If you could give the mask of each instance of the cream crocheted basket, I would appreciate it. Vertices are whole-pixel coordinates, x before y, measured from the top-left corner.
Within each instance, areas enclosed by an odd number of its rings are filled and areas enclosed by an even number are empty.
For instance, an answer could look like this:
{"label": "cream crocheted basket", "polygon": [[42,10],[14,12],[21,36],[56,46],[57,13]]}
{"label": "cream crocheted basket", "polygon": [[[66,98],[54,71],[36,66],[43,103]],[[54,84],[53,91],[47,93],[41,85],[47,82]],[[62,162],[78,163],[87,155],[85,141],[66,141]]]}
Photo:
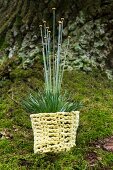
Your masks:
{"label": "cream crocheted basket", "polygon": [[56,152],[65,151],[76,145],[75,143],[76,141],[76,134],[79,123],[79,111],[74,111],[70,112],[66,112],[48,113],[30,114],[32,125],[32,127],[34,135],[34,153],[39,153]]}

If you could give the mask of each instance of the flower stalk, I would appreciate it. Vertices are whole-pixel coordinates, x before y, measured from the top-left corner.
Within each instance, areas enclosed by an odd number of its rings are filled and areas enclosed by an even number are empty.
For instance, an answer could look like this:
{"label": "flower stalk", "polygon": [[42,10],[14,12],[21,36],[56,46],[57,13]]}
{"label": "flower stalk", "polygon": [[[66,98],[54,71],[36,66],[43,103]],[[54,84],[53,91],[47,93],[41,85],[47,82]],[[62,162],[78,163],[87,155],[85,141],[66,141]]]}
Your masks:
{"label": "flower stalk", "polygon": [[[63,51],[62,44],[63,26],[64,18],[60,18],[62,19],[58,22],[58,30],[57,49],[55,46],[55,8],[53,8],[53,30],[52,39],[51,36],[51,32],[48,27],[46,21],[43,21],[43,25],[39,25],[40,29],[42,45],[42,50],[44,66],[44,75],[45,87],[43,92],[34,92],[32,93],[24,100],[22,102],[23,107],[29,112],[32,113],[45,113],[64,112],[68,112],[72,111],[77,110],[82,106],[80,102],[69,102],[66,95],[67,94],[61,95],[61,88],[63,77],[66,59],[69,47],[70,39],[69,35],[68,38],[67,46],[64,52]],[[62,67],[62,65],[61,53],[64,53],[64,62]]]}
{"label": "flower stalk", "polygon": [[67,48],[64,54],[64,65],[62,66],[61,60],[62,42],[63,28],[64,18],[61,18],[60,22],[59,20],[58,23],[58,35],[57,46],[57,50],[55,47],[55,23],[56,19],[55,16],[55,12],[56,8],[52,8],[53,12],[53,26],[52,43],[51,40],[51,32],[47,26],[47,25],[46,21],[43,21],[43,27],[41,24],[40,27],[42,42],[42,50],[43,54],[44,68],[45,88],[45,91],[48,92],[50,92],[54,94],[60,94],[61,86],[63,77],[64,69],[65,62],[69,45],[69,36],[68,39]]}

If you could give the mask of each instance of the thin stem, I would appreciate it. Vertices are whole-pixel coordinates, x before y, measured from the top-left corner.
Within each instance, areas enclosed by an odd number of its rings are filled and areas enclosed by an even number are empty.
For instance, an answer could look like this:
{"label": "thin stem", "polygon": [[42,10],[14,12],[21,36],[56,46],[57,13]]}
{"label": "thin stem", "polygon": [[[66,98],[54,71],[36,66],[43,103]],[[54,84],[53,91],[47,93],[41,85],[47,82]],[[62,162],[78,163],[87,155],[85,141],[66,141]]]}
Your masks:
{"label": "thin stem", "polygon": [[61,18],[62,23],[61,26],[61,45],[62,43],[62,38],[63,30],[63,26],[64,18]]}
{"label": "thin stem", "polygon": [[59,21],[59,25],[58,38],[58,45],[57,58],[57,64],[56,77],[56,90],[59,91],[60,90],[59,87],[59,69],[60,61],[60,57],[61,43],[61,21]]}
{"label": "thin stem", "polygon": [[55,86],[55,76],[54,78],[55,74],[55,12],[56,8],[52,8],[53,12],[53,86]]}
{"label": "thin stem", "polygon": [[44,27],[44,34],[45,32],[44,37],[46,37],[46,21],[43,21]]}
{"label": "thin stem", "polygon": [[45,55],[44,44],[43,33],[42,29],[42,25],[39,25],[41,33],[42,43],[43,48],[42,49],[43,56],[44,66],[44,73],[45,83],[47,83],[47,77],[46,70],[47,72],[46,67],[46,62]]}
{"label": "thin stem", "polygon": [[48,89],[48,72],[46,62],[45,52],[44,47],[42,50],[43,54],[44,66],[45,79],[45,87],[47,91]]}
{"label": "thin stem", "polygon": [[45,49],[45,54],[46,60],[47,68],[48,70],[48,65],[47,52],[48,54],[47,49],[47,34],[46,25],[46,21],[43,21],[44,25],[44,37]]}
{"label": "thin stem", "polygon": [[47,67],[49,70],[49,60],[48,47],[48,33],[49,35],[48,31],[49,27],[46,27],[46,53],[47,63]]}
{"label": "thin stem", "polygon": [[[61,85],[62,81],[61,83],[62,70],[62,66],[60,61],[59,75],[59,90],[61,87]],[[64,18],[61,18],[61,52],[62,50],[62,40],[63,30],[63,26]]]}
{"label": "thin stem", "polygon": [[49,79],[50,91],[52,90],[52,81],[51,68],[51,60],[50,47],[50,42],[51,40],[50,35],[50,31],[48,31],[48,49],[49,63]]}
{"label": "thin stem", "polygon": [[42,43],[43,46],[43,36],[42,29],[42,25],[39,25],[41,33]]}

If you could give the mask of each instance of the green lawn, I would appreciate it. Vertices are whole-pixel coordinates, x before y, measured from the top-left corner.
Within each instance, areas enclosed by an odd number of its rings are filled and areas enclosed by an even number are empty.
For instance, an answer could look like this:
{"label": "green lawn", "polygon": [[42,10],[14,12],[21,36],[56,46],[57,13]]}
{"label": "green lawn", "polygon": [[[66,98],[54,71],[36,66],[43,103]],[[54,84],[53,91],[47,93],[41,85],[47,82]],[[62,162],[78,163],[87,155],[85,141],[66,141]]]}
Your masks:
{"label": "green lawn", "polygon": [[[97,70],[92,73],[84,74],[86,73],[73,71],[71,72],[66,72],[63,83],[63,89],[67,90],[69,94],[70,93],[72,100],[81,100],[84,105],[80,113],[80,124],[78,129],[77,140],[77,146],[73,148],[68,152],[61,153],[57,154],[42,154],[44,155],[33,154],[33,136],[32,132],[30,119],[29,114],[22,110],[22,108],[16,103],[11,100],[12,92],[13,90],[13,97],[16,101],[20,101],[22,96],[24,96],[31,89],[38,89],[43,86],[42,74],[40,70],[42,70],[40,65],[38,63],[28,70],[24,70],[17,66],[12,67],[11,63],[12,70],[4,75],[3,73],[2,73],[5,78],[0,83],[1,92],[0,105],[0,132],[6,132],[6,136],[4,135],[0,140],[0,170],[106,170],[113,169],[113,153],[104,150],[100,147],[96,147],[93,143],[96,141],[101,140],[113,134],[113,82],[109,81],[104,75],[100,74]],[[89,155],[93,155],[94,161],[93,164]]]}

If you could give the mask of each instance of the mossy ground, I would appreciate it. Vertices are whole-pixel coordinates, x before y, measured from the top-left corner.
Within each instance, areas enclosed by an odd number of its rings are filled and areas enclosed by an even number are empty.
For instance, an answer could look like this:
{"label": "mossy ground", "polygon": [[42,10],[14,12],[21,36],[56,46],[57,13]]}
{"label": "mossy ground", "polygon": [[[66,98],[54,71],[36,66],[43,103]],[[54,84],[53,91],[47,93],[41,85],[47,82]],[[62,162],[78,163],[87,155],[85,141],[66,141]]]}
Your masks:
{"label": "mossy ground", "polygon": [[[31,89],[38,89],[43,86],[42,67],[39,62],[36,61],[32,67],[27,70],[23,70],[16,60],[11,61],[5,64],[5,66],[0,68],[1,73],[0,75],[2,79],[0,83],[1,92],[0,105],[0,132],[6,131],[10,135],[0,139],[0,169],[3,170],[94,170],[105,170],[113,169],[113,153],[106,151],[101,148],[95,147],[92,143],[95,141],[101,140],[113,134],[113,89],[112,82],[108,80],[105,76],[96,71],[87,74],[79,71],[79,72],[74,71],[72,72],[66,72],[63,83],[63,90],[66,89],[70,93],[72,100],[81,100],[84,104],[80,114],[80,125],[78,129],[77,142],[77,146],[73,148],[68,152],[61,153],[57,154],[42,154],[44,155],[33,154],[33,136],[32,132],[30,119],[29,114],[24,111],[17,103],[10,99],[12,96],[15,101],[20,101],[22,96],[23,96]],[[96,158],[92,166],[90,162],[88,156],[90,152],[96,155]]]}

